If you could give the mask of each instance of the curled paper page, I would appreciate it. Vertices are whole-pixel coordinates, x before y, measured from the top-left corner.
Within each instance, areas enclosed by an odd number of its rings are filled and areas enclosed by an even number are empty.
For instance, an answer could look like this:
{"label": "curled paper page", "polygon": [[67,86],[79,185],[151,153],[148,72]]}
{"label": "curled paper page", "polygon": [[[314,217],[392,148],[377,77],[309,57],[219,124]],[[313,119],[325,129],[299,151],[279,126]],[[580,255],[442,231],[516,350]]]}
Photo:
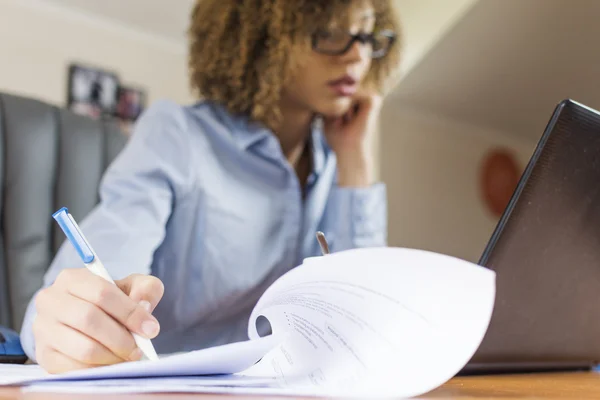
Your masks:
{"label": "curled paper page", "polygon": [[231,374],[244,370],[254,364],[283,340],[285,335],[281,338],[271,335],[257,340],[240,342],[164,357],[157,361],[147,361],[129,362],[53,375],[44,373],[42,369],[33,367],[26,371],[22,365],[9,371],[13,375],[0,381],[0,385],[13,384],[28,385],[40,382],[60,382],[97,381],[111,379],[197,376]]}
{"label": "curled paper page", "polygon": [[[487,330],[493,310],[495,295],[495,272],[460,259],[425,251],[396,248],[372,248],[345,251],[309,259],[277,280],[261,297],[250,316],[248,330],[250,340],[166,357],[156,361],[132,362],[57,375],[47,375],[39,368],[22,366],[4,369],[0,385],[29,385],[28,390],[111,393],[156,392],[189,392],[290,395],[333,397],[409,397],[421,395],[441,385],[462,369],[478,348]],[[271,324],[272,336],[259,337],[255,322],[266,320]]]}
{"label": "curled paper page", "polygon": [[427,392],[446,382],[464,367],[481,343],[491,319],[495,296],[495,272],[463,260],[426,251],[396,248],[350,250],[305,260],[303,265],[283,276],[268,289],[257,304],[250,318],[249,337],[258,338],[255,321],[262,315],[267,318],[275,335],[285,332],[291,335],[284,342],[255,365],[242,373],[251,376],[276,376],[281,392],[330,396],[358,396],[365,397],[388,396],[416,396]]}

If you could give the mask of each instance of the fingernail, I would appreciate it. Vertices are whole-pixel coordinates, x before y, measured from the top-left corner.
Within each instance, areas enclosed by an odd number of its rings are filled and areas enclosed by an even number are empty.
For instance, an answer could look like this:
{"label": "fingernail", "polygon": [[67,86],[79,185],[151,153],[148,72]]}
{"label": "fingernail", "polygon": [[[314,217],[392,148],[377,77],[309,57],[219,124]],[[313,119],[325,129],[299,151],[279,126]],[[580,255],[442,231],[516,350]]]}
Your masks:
{"label": "fingernail", "polygon": [[143,307],[147,312],[151,312],[151,305],[148,301],[144,300],[143,300],[139,302],[139,305]]}
{"label": "fingernail", "polygon": [[138,348],[137,348],[130,354],[129,359],[132,361],[139,361],[142,357],[142,351]]}
{"label": "fingernail", "polygon": [[153,337],[158,334],[159,327],[157,323],[156,322],[151,320],[147,320],[142,323],[142,330],[144,334],[148,337]]}

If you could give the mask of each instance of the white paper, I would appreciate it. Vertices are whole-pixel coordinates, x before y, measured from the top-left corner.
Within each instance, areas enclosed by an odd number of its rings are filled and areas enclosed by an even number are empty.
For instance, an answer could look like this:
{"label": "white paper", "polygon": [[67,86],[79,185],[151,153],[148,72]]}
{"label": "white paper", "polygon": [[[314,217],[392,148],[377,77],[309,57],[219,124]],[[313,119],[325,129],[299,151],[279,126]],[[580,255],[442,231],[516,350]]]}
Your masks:
{"label": "white paper", "polygon": [[280,395],[311,396],[315,394],[307,389],[298,388],[294,389],[282,387],[274,378],[249,377],[239,374],[230,375],[174,378],[162,378],[114,379],[86,381],[71,381],[67,382],[55,381],[38,382],[29,386],[24,387],[23,391],[54,393],[102,394],[161,393],[217,393],[261,395]]}
{"label": "white paper", "polygon": [[379,248],[347,251],[306,260],[302,267],[292,271],[273,284],[262,297],[252,313],[249,326],[249,337],[258,337],[254,321],[262,314],[269,320],[274,333],[293,332],[283,344],[244,373],[256,376],[277,376],[288,388],[311,388],[315,392],[330,396],[416,396],[427,392],[442,384],[459,372],[474,354],[485,334],[492,314],[495,295],[495,275],[492,271],[460,259],[424,251],[393,248]]}
{"label": "white paper", "polygon": [[64,374],[48,375],[31,379],[21,379],[18,383],[29,384],[39,381],[71,381],[122,378],[139,378],[180,376],[193,376],[223,374],[233,374],[248,368],[259,360],[279,343],[280,339],[272,335],[258,340],[239,342],[167,357],[154,361],[127,362],[108,366],[76,371]]}
{"label": "white paper", "polygon": [[[495,275],[493,271],[459,259],[425,251],[395,248],[351,250],[305,260],[304,264],[281,277],[262,296],[251,315],[248,330],[250,341],[168,357],[160,360],[129,363],[45,378],[45,382],[34,384],[27,390],[114,393],[157,392],[231,393],[342,397],[409,397],[421,395],[441,385],[462,369],[479,347],[491,319],[495,295]],[[273,329],[273,336],[258,338],[255,322],[260,315],[267,317]],[[229,381],[216,377],[198,377],[182,383],[174,376],[230,373]],[[130,378],[155,378],[136,385]]]}
{"label": "white paper", "polygon": [[41,378],[48,375],[45,371],[37,365],[27,365],[5,364],[0,364],[0,385],[6,385],[24,381],[25,380],[29,380]]}
{"label": "white paper", "polygon": [[93,394],[123,394],[146,393],[201,393],[224,394],[257,395],[300,396],[307,397],[317,395],[313,392],[299,388],[288,388],[261,386],[227,386],[217,385],[213,386],[207,385],[181,385],[173,386],[169,384],[163,385],[152,383],[145,386],[131,386],[127,385],[121,386],[88,386],[80,385],[81,382],[75,382],[69,385],[56,383],[52,382],[51,384],[35,384],[21,389],[25,392],[60,393]]}
{"label": "white paper", "polygon": [[248,388],[271,388],[275,383],[273,378],[249,377],[237,374],[208,376],[168,377],[111,379],[80,381],[42,381],[28,387],[28,390],[40,391],[63,392],[94,393],[102,392],[109,393],[154,392],[170,392],[175,391],[180,392],[187,391],[196,392],[201,389],[214,387],[229,388],[243,387]]}

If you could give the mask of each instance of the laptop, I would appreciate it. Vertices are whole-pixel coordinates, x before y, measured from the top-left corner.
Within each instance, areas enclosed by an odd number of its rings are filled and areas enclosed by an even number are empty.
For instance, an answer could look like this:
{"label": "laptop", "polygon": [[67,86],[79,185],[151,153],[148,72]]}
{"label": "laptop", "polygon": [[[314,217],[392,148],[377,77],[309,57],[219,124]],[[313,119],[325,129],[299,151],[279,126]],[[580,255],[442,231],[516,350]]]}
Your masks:
{"label": "laptop", "polygon": [[556,108],[524,172],[509,204],[506,208],[478,264],[496,271],[497,291],[494,312],[487,332],[479,348],[461,374],[486,373],[555,371],[590,369],[600,362],[600,112],[571,100],[563,100]]}

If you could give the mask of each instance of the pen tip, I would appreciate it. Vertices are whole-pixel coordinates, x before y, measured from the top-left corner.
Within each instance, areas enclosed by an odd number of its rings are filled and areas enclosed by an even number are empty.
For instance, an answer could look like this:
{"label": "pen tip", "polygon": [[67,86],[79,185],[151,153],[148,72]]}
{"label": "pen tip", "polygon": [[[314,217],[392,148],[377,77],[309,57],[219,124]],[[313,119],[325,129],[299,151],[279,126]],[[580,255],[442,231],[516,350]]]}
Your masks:
{"label": "pen tip", "polygon": [[329,249],[327,241],[323,232],[319,231],[318,230],[316,234],[317,240],[322,250],[322,254],[325,255],[329,254]]}

